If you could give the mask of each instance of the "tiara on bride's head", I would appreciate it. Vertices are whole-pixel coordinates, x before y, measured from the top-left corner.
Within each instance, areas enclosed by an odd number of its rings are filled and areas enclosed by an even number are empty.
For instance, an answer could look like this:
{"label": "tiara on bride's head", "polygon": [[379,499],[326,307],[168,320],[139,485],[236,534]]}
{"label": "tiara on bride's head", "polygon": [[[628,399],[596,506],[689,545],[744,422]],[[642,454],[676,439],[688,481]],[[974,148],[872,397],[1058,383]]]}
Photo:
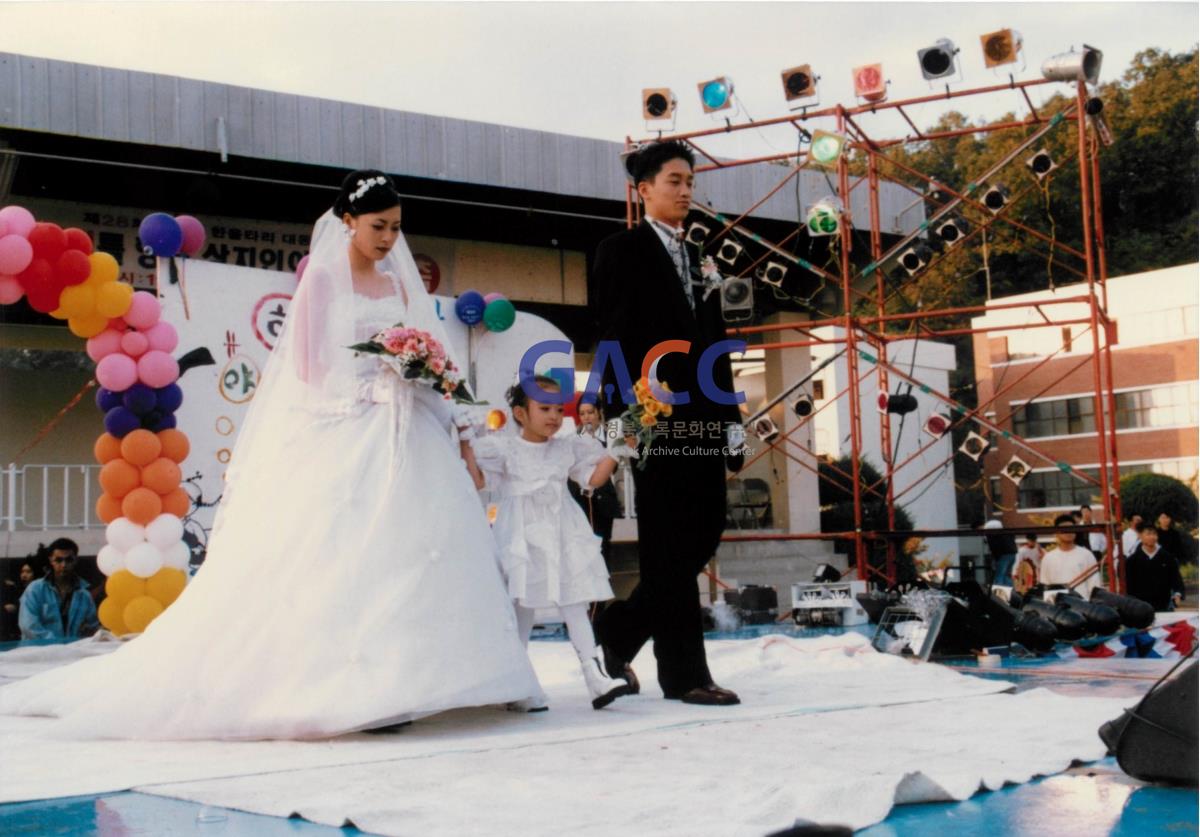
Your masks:
{"label": "tiara on bride's head", "polygon": [[383,175],[364,179],[359,179],[356,183],[357,189],[350,193],[347,199],[351,202],[355,202],[368,192],[373,186],[386,184],[387,180]]}

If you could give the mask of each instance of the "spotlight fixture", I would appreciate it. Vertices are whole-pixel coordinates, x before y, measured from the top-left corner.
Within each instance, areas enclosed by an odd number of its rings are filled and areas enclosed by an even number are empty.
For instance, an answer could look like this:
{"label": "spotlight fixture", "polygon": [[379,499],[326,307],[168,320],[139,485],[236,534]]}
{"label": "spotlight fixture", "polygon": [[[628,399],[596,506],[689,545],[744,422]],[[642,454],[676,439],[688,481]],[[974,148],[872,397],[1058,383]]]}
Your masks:
{"label": "spotlight fixture", "polygon": [[951,201],[953,196],[935,181],[931,181],[928,185],[925,193],[928,200],[939,207]]}
{"label": "spotlight fixture", "polygon": [[817,103],[819,99],[817,84],[820,78],[812,72],[810,65],[805,64],[782,71],[781,76],[785,99],[791,108],[805,107]]}
{"label": "spotlight fixture", "polygon": [[836,165],[843,153],[846,143],[846,139],[844,135],[821,130],[817,130],[813,132],[808,154],[808,161],[821,166],[830,167]]}
{"label": "spotlight fixture", "polygon": [[1114,138],[1103,114],[1104,104],[1100,98],[1094,96],[1085,103],[1085,111],[1103,147],[1110,147],[1114,142]]}
{"label": "spotlight fixture", "polygon": [[677,100],[673,92],[668,88],[650,88],[642,90],[642,99],[643,115],[646,122],[674,122]]}
{"label": "spotlight fixture", "polygon": [[1007,478],[1018,486],[1030,472],[1030,466],[1018,457],[1015,454],[1004,467],[1001,474]]}
{"label": "spotlight fixture", "polygon": [[763,442],[771,442],[779,436],[779,430],[772,420],[766,416],[762,416],[754,421],[751,427],[751,431]]}
{"label": "spotlight fixture", "polygon": [[707,239],[711,232],[711,228],[699,222],[693,222],[688,228],[685,234],[685,241],[696,246],[701,246]]}
{"label": "spotlight fixture", "polygon": [[744,250],[743,246],[731,240],[726,240],[721,243],[715,258],[732,268]]}
{"label": "spotlight fixture", "polygon": [[733,108],[733,82],[730,78],[722,76],[708,81],[700,82],[697,86],[704,112],[710,114]]}
{"label": "spotlight fixture", "polygon": [[985,34],[980,36],[984,57],[985,67],[992,68],[1008,64],[1017,63],[1022,46],[1022,39],[1019,33],[1011,29],[1004,29]]}
{"label": "spotlight fixture", "polygon": [[944,217],[935,229],[935,234],[942,244],[948,247],[952,247],[962,242],[970,230],[970,226],[966,220],[957,216]]}
{"label": "spotlight fixture", "polygon": [[890,413],[902,415],[915,411],[917,407],[917,398],[910,394],[890,394],[885,391],[879,391],[877,398],[877,409],[881,414]]}
{"label": "spotlight fixture", "polygon": [[832,236],[840,233],[840,211],[837,205],[829,199],[822,199],[812,206],[807,213],[806,227],[810,237]]}
{"label": "spotlight fixture", "polygon": [[750,281],[744,277],[728,277],[722,281],[720,292],[722,318],[728,322],[739,322],[751,320],[754,312],[753,289]]}
{"label": "spotlight fixture", "polygon": [[983,437],[973,431],[968,433],[966,438],[959,447],[958,451],[964,454],[973,460],[978,461],[988,448],[988,441]]}
{"label": "spotlight fixture", "polygon": [[767,262],[761,273],[761,278],[764,283],[776,287],[781,287],[784,279],[787,273],[787,265],[773,260]]}
{"label": "spotlight fixture", "polygon": [[1007,188],[1000,184],[996,184],[989,187],[983,195],[982,202],[986,209],[995,214],[999,213],[1009,202],[1009,192]]}
{"label": "spotlight fixture", "polygon": [[800,394],[792,404],[793,411],[798,418],[806,418],[814,413],[814,406],[813,399],[807,394]]}
{"label": "spotlight fixture", "polygon": [[1100,50],[1084,44],[1081,52],[1072,51],[1055,55],[1047,59],[1042,65],[1042,74],[1045,79],[1068,82],[1081,81],[1094,85],[1098,80],[1103,54]]}
{"label": "spotlight fixture", "polygon": [[948,431],[951,425],[951,419],[944,415],[935,413],[930,415],[923,424],[922,430],[929,435],[938,439],[942,438]]}
{"label": "spotlight fixture", "polygon": [[947,38],[940,38],[932,46],[918,50],[917,54],[922,74],[925,79],[932,80],[954,76],[957,72],[957,56],[959,49]]}
{"label": "spotlight fixture", "polygon": [[874,103],[885,101],[887,95],[887,82],[883,75],[882,65],[877,63],[855,67],[852,72],[855,95],[867,102]]}
{"label": "spotlight fixture", "polygon": [[898,260],[899,264],[909,277],[913,276],[925,267],[932,260],[933,254],[929,247],[919,241],[915,241],[900,253]]}
{"label": "spotlight fixture", "polygon": [[1039,182],[1043,181],[1047,175],[1058,167],[1049,153],[1044,149],[1039,149],[1030,157],[1024,162]]}

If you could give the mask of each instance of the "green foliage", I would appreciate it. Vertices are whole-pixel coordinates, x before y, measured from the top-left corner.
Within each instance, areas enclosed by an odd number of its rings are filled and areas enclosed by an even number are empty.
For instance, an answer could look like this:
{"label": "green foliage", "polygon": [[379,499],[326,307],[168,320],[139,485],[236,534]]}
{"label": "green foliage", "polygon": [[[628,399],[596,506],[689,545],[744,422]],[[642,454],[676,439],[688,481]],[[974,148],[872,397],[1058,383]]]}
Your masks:
{"label": "green foliage", "polygon": [[[847,455],[835,462],[822,461],[819,466],[819,493],[821,532],[855,531],[852,481],[847,475],[851,475],[852,459]],[[881,481],[881,473],[866,459],[860,461],[860,481],[863,513],[862,525],[863,531],[889,530],[886,497],[886,484]],[[902,543],[897,542],[897,581],[908,581],[916,576],[911,557],[903,553]],[[876,566],[882,567],[887,549],[879,542],[869,542],[867,559]],[[903,507],[896,505],[895,510],[895,530],[913,530],[912,520]],[[849,552],[852,542],[848,540],[834,541],[836,551],[841,553]],[[875,484],[873,491],[868,489]]]}
{"label": "green foliage", "polygon": [[1154,522],[1161,513],[1168,513],[1175,521],[1193,526],[1197,524],[1198,502],[1196,494],[1183,482],[1167,475],[1152,473],[1139,473],[1122,479],[1120,486],[1121,504],[1125,516],[1139,515],[1146,521]]}

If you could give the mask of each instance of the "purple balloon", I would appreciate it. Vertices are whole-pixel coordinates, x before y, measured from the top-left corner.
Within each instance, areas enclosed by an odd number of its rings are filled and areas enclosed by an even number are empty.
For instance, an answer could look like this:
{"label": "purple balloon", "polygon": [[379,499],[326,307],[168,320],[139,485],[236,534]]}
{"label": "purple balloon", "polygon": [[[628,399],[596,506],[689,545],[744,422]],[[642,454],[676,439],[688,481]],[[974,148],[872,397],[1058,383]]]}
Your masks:
{"label": "purple balloon", "polygon": [[472,326],[482,321],[485,306],[484,299],[481,294],[473,290],[467,290],[462,293],[455,302],[455,311],[459,319],[466,325]]}
{"label": "purple balloon", "polygon": [[139,383],[130,387],[123,395],[123,406],[131,412],[138,416],[143,416],[154,410],[157,404],[157,398],[156,391],[146,385]]}
{"label": "purple balloon", "polygon": [[181,388],[176,384],[171,384],[156,390],[157,403],[156,404],[157,409],[165,413],[174,413],[181,405],[183,401],[183,393]]}
{"label": "purple balloon", "polygon": [[119,406],[108,411],[105,416],[104,423],[106,431],[113,436],[119,439],[142,426],[139,417],[123,406]]}
{"label": "purple balloon", "polygon": [[156,433],[168,429],[174,429],[177,425],[176,417],[171,413],[163,414],[156,422],[147,428]]}
{"label": "purple balloon", "polygon": [[180,252],[186,256],[193,257],[197,255],[205,243],[206,235],[204,226],[198,219],[188,215],[178,215],[175,219],[181,229],[182,238]]}
{"label": "purple balloon", "polygon": [[99,387],[95,397],[96,405],[101,411],[106,413],[111,410],[123,405],[122,393],[111,391],[103,387]]}
{"label": "purple balloon", "polygon": [[143,246],[148,249],[154,256],[165,258],[173,257],[179,253],[183,243],[183,231],[176,219],[165,213],[151,213],[142,220],[138,234]]}

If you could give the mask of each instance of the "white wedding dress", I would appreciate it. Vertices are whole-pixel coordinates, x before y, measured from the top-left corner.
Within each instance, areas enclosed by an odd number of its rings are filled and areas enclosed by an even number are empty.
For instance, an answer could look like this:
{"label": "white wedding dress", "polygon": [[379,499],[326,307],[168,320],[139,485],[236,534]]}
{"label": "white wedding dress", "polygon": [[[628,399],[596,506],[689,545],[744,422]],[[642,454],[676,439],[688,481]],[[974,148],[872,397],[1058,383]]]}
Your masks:
{"label": "white wedding dress", "polygon": [[[402,380],[376,357],[356,357],[358,396],[349,413],[297,423],[290,432],[255,436],[257,470],[230,481],[205,562],[181,597],[142,634],[112,654],[79,662],[0,689],[0,714],[58,715],[63,731],[101,737],[258,739],[323,737],[387,724],[455,707],[505,703],[540,693],[499,570],[497,548],[473,484],[450,434],[450,404],[425,386]],[[354,295],[355,337],[361,341],[404,318],[406,305],[399,295],[378,300]]]}

